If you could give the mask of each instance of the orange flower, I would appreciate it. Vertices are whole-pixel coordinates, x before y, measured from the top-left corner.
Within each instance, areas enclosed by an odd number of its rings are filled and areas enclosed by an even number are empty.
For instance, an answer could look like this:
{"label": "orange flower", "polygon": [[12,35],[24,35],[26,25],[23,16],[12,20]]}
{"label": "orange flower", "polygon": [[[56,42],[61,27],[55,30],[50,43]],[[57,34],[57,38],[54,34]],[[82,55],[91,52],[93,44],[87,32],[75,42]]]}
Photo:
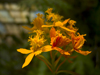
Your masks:
{"label": "orange flower", "polygon": [[60,21],[55,22],[51,25],[42,25],[42,27],[59,27],[65,30],[70,32],[74,32],[75,34],[76,30],[75,32],[73,28],[73,31],[70,27],[70,29],[64,26],[66,24],[68,24],[66,23],[70,20],[68,19],[66,19],[66,20],[62,22]]}
{"label": "orange flower", "polygon": [[72,44],[75,51],[79,53],[84,55],[88,55],[88,54],[92,52],[90,51],[81,51],[80,49],[83,45],[85,41],[84,37],[82,37],[86,35],[80,35],[80,33],[77,37],[73,32],[71,35],[72,40]]}
{"label": "orange flower", "polygon": [[[42,25],[42,27],[59,27],[69,32],[74,32],[74,34],[77,30],[75,27],[75,30],[73,26],[76,22],[76,21],[68,19],[67,19],[63,21],[61,19],[64,17],[54,13],[52,13],[52,10],[54,9],[50,8],[45,12],[49,14],[47,15],[46,16],[47,20],[49,20],[53,21],[52,25],[51,22],[49,25],[49,23],[46,25]],[[69,26],[66,27],[65,25],[67,25],[65,24],[69,23]],[[46,21],[46,23],[47,23],[47,22]]]}
{"label": "orange flower", "polygon": [[60,31],[56,32],[55,28],[52,27],[50,31],[50,35],[52,48],[60,52],[61,54],[70,55],[68,52],[63,50],[57,47],[61,47],[66,45],[70,43],[72,41],[68,38],[65,37],[67,36],[61,36],[63,35],[58,32]]}

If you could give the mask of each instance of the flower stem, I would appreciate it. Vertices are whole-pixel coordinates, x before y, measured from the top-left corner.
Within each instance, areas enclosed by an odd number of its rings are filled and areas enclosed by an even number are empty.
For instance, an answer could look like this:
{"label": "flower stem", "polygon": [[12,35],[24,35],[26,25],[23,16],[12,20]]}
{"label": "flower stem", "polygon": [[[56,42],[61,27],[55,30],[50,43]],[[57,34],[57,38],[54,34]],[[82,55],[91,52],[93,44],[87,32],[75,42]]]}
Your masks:
{"label": "flower stem", "polygon": [[56,75],[55,70],[55,65],[54,67],[55,63],[55,52],[53,51],[50,52],[52,63],[52,67],[53,75]]}
{"label": "flower stem", "polygon": [[36,57],[38,58],[44,62],[47,66],[52,73],[53,73],[52,69],[51,68],[48,64],[48,63],[45,62],[45,60],[44,60],[38,56]]}
{"label": "flower stem", "polygon": [[60,67],[66,60],[66,59],[61,63],[60,64],[57,68],[56,71],[57,72]]}

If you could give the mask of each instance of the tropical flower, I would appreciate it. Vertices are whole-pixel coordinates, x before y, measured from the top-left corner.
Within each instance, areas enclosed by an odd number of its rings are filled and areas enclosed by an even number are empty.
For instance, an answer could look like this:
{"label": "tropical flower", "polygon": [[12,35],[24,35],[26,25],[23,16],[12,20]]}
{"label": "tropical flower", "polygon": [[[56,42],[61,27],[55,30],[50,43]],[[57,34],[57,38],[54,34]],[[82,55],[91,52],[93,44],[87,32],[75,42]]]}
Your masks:
{"label": "tropical flower", "polygon": [[84,55],[88,55],[88,54],[92,52],[90,51],[83,51],[79,49],[83,46],[83,45],[85,41],[84,37],[82,36],[86,36],[86,34],[84,35],[80,35],[78,32],[78,36],[73,33],[71,35],[72,40],[72,44],[75,51],[79,53]]}
{"label": "tropical flower", "polygon": [[[28,55],[25,60],[24,65],[23,63],[22,68],[26,67],[32,60],[34,56],[36,56],[40,59],[45,62],[45,63],[51,71],[52,73],[54,68],[55,72],[53,73],[57,73],[57,72],[59,68],[66,60],[66,59],[56,68],[58,69],[55,69],[62,55],[66,57],[67,58],[72,58],[68,55],[72,55],[71,54],[74,50],[79,53],[85,55],[87,55],[92,52],[90,51],[84,51],[80,50],[83,45],[85,41],[84,37],[85,35],[76,34],[78,29],[74,27],[76,22],[76,21],[68,19],[64,20],[64,21],[62,20],[63,16],[57,15],[59,14],[52,13],[53,8],[50,8],[46,11],[45,12],[47,13],[45,17],[46,17],[46,20],[44,20],[44,15],[40,14],[37,14],[37,18],[34,19],[32,23],[34,27],[30,28],[26,26],[22,26],[26,29],[31,31],[31,33],[36,33],[36,35],[33,34],[29,36],[28,42],[30,42],[30,49],[25,49],[23,48],[17,49],[17,51],[23,54],[28,54]],[[52,66],[51,64],[46,58],[41,55],[38,54],[42,54],[40,53],[45,52],[52,51],[53,50],[57,50],[56,51],[61,53],[61,54],[55,62],[54,59],[55,61],[55,57],[56,53],[55,55],[50,52],[51,57],[53,61],[52,62]],[[48,35],[49,34],[45,35],[48,32],[49,32],[49,28],[47,27],[51,27],[50,32],[50,38],[51,40],[50,45],[44,45],[44,44],[46,40],[45,40],[43,35],[42,35],[44,32],[42,31],[45,31],[45,33],[44,35],[46,36],[47,39]],[[61,31],[65,30],[66,31],[61,34],[59,30],[57,30],[57,32],[55,28],[60,29],[64,29]],[[66,49],[67,47],[67,51]]]}
{"label": "tropical flower", "polygon": [[55,28],[52,27],[50,31],[50,35],[51,41],[52,49],[54,49],[60,52],[61,54],[70,55],[70,53],[68,53],[68,52],[63,50],[60,48],[59,47],[65,46],[69,44],[71,41],[68,37],[67,39],[65,35],[64,37],[62,34],[61,35],[59,31],[56,32]]}
{"label": "tropical flower", "polygon": [[29,54],[26,58],[24,63],[22,67],[23,68],[29,64],[34,56],[36,56],[42,53],[43,52],[47,52],[52,50],[51,46],[49,45],[43,46],[42,48],[42,44],[43,45],[45,41],[43,37],[41,37],[41,34],[44,33],[40,30],[35,30],[34,32],[38,33],[37,34],[34,38],[31,36],[30,36],[28,41],[30,41],[30,47],[31,45],[30,50],[22,48],[16,50],[19,52],[23,54]]}

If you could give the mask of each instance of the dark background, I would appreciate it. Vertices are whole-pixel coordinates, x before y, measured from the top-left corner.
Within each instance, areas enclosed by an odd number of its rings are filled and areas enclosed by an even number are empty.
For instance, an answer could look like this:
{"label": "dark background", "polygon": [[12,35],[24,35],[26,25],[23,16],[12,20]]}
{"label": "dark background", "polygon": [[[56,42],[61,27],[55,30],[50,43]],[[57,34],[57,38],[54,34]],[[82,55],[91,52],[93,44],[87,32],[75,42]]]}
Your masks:
{"label": "dark background", "polygon": [[[77,31],[81,33],[79,34],[87,34],[87,36],[85,36],[86,41],[82,49],[83,50],[93,51],[92,52],[92,53],[86,56],[74,52],[72,56],[77,55],[77,57],[73,59],[69,59],[74,63],[70,63],[67,61],[65,62],[60,69],[62,69],[72,71],[80,74],[81,75],[100,75],[100,1],[98,0],[0,0],[0,4],[1,4],[0,8],[0,12],[4,11],[5,12],[9,14],[10,14],[10,18],[4,14],[4,17],[1,12],[0,15],[0,75],[51,75],[51,73],[45,64],[41,61],[35,57],[34,57],[32,61],[28,66],[23,69],[21,67],[24,62],[26,55],[19,53],[17,51],[18,48],[29,48],[29,43],[27,43],[28,35],[28,31],[22,28],[23,25],[26,25],[33,26],[29,23],[31,23],[31,19],[35,17],[36,16],[32,17],[31,14],[36,15],[35,13],[39,11],[43,12],[49,8],[53,8],[53,11],[65,17],[63,18],[65,19],[69,18],[76,21],[76,27],[80,29]],[[10,11],[19,12],[27,11],[28,13],[28,15],[24,15],[24,17],[22,17],[23,13],[18,17],[17,15],[16,17],[16,13],[12,13],[15,14],[13,17]],[[20,8],[21,9],[11,8],[11,5],[7,10],[7,4],[9,5],[13,4],[17,4]],[[50,57],[49,53],[48,52],[46,53],[42,53],[49,61],[51,60]],[[58,75],[69,75],[71,74],[67,74],[62,73]],[[60,60],[63,61],[64,57]],[[25,21],[23,20],[21,19],[25,19]],[[16,20],[17,19],[19,20]]]}

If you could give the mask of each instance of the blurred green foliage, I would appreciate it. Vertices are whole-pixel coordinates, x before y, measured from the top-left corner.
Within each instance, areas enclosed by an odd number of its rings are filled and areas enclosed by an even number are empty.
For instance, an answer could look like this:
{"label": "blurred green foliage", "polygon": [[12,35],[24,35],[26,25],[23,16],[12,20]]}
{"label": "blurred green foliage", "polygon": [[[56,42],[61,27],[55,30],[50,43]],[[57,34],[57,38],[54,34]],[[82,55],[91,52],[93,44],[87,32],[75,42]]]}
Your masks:
{"label": "blurred green foliage", "polygon": [[[34,5],[40,10],[44,12],[49,7],[54,9],[54,13],[55,12],[65,17],[64,18],[64,19],[71,18],[71,19],[76,21],[76,27],[79,28],[79,32],[82,34],[87,34],[86,39],[87,40],[83,48],[83,50],[90,50],[93,52],[87,56],[84,56],[75,52],[74,52],[72,56],[77,55],[77,57],[72,59],[69,59],[74,63],[70,63],[67,61],[65,62],[60,69],[72,71],[80,74],[81,75],[100,75],[100,20],[100,1],[98,0],[23,0],[20,2],[19,3],[22,7],[23,8],[28,9],[26,8],[31,9],[31,6]],[[3,44],[0,44],[0,75],[51,75],[51,73],[45,64],[40,60],[35,57],[34,57],[32,61],[28,66],[23,69],[21,67],[24,61],[25,57],[25,55],[23,55],[17,52],[17,49],[22,47],[25,48],[29,48],[29,44],[27,42],[28,36],[29,35],[21,32],[21,36],[23,40],[21,40],[15,36],[13,35],[8,35],[13,38],[14,43],[10,47],[8,43],[6,43],[6,38],[9,36],[2,37],[1,36]],[[48,52],[46,53],[42,53],[49,61],[51,60],[50,57],[49,53]],[[61,73],[59,75],[70,75],[72,74],[67,74]],[[63,56],[60,62],[64,60],[64,58]],[[58,56],[59,58],[59,53]]]}

